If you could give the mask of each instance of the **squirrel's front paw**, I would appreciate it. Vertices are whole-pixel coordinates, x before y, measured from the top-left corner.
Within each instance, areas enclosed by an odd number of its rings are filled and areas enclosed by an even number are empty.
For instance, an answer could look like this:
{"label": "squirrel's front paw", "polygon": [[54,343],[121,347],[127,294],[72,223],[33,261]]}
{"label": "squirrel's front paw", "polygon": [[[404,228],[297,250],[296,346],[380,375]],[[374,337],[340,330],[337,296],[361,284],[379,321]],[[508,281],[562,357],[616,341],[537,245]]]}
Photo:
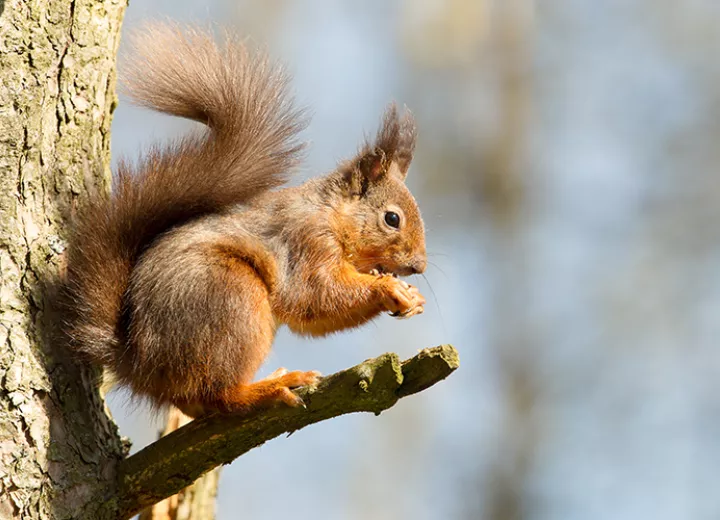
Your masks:
{"label": "squirrel's front paw", "polygon": [[390,276],[384,279],[387,280],[387,295],[385,303],[386,308],[392,316],[402,319],[408,318],[423,312],[426,301],[417,288],[402,280]]}

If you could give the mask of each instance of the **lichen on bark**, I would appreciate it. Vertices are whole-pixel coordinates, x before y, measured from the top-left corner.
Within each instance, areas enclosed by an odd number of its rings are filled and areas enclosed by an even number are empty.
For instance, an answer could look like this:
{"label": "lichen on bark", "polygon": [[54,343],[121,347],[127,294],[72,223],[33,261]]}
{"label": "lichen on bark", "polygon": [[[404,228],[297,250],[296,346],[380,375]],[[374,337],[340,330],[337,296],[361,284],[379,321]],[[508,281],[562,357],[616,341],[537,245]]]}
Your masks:
{"label": "lichen on bark", "polygon": [[57,274],[62,248],[65,220],[76,200],[90,188],[108,189],[111,115],[115,104],[115,57],[126,0],[9,0],[0,4],[0,195],[0,518],[81,518],[96,489],[113,475],[112,468],[125,452],[113,422],[107,417],[93,384],[94,374],[68,362],[43,340],[47,333],[48,309],[45,299],[48,283]]}

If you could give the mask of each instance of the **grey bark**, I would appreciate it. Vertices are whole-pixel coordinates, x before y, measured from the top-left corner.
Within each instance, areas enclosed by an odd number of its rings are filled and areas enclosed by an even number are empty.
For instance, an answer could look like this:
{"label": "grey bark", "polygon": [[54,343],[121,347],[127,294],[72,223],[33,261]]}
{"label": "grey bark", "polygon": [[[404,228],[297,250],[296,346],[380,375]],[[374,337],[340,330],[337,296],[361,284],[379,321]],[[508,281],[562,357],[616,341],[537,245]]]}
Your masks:
{"label": "grey bark", "polygon": [[107,189],[111,114],[116,103],[114,62],[126,0],[11,0],[0,3],[0,508],[0,518],[76,518],[90,515],[97,489],[113,478],[116,464],[124,457],[124,447],[113,422],[109,419],[93,383],[97,375],[67,362],[46,340],[49,309],[44,294],[60,264],[65,219],[71,207],[88,188]]}

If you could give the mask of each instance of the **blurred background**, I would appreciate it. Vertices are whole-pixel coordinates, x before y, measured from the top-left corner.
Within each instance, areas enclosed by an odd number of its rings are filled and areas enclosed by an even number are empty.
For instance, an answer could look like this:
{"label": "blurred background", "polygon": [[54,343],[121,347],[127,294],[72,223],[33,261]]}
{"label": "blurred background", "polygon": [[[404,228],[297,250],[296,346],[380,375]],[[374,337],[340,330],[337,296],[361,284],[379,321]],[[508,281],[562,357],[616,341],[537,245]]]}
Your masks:
{"label": "blurred background", "polygon": [[[314,118],[304,137],[312,144],[300,179],[332,170],[337,161],[354,153],[364,134],[374,132],[385,105],[393,99],[413,109],[419,124],[418,152],[408,182],[423,209],[431,264],[424,279],[415,280],[429,301],[424,314],[405,322],[383,317],[363,328],[321,340],[298,339],[283,331],[261,376],[280,366],[330,373],[390,350],[407,358],[423,347],[452,342],[460,351],[461,368],[446,381],[380,415],[347,416],[313,426],[252,451],[222,471],[217,518],[270,519],[644,519],[720,519],[720,352],[720,176],[720,3],[713,0],[594,0],[532,2],[528,0],[262,1],[135,0],[126,13],[125,32],[147,19],[163,17],[228,26],[268,49],[292,71],[298,102],[311,108]],[[136,157],[148,143],[183,134],[190,124],[131,107],[122,100],[113,125],[113,157]],[[118,392],[110,400],[123,433],[132,437],[135,451],[153,440],[162,422]]]}

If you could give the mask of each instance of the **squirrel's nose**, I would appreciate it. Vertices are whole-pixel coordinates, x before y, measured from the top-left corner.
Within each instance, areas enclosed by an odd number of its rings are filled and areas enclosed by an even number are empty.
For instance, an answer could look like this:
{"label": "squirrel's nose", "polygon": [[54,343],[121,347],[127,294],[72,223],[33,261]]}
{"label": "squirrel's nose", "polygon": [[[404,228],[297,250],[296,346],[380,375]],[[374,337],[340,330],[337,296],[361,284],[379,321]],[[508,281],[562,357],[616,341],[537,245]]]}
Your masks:
{"label": "squirrel's nose", "polygon": [[414,274],[420,274],[424,272],[427,266],[427,262],[426,258],[422,257],[417,257],[411,265],[411,269]]}

